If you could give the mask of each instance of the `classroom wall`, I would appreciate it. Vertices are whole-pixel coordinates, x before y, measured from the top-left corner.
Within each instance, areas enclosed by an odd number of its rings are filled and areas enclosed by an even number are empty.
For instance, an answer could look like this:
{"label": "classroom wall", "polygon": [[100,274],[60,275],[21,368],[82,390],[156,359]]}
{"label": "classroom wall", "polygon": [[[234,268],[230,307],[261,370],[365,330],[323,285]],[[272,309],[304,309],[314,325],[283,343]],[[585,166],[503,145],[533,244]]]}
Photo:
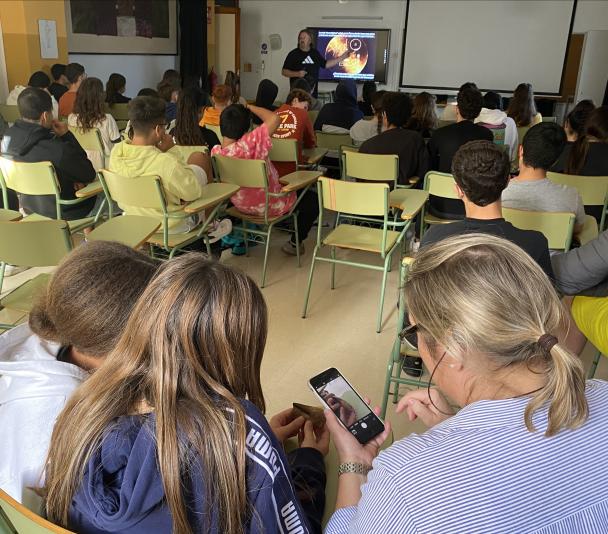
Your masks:
{"label": "classroom wall", "polygon": [[[10,89],[18,84],[25,85],[32,73],[37,70],[43,70],[50,74],[50,66],[58,62],[63,63],[67,62],[67,41],[64,6],[63,1],[59,2],[51,0],[1,0],[0,5],[0,19],[2,26],[2,35],[8,83]],[[38,19],[56,20],[58,48],[58,59],[42,59],[40,53],[40,45],[38,25]]]}
{"label": "classroom wall", "polygon": [[69,54],[69,61],[80,63],[84,66],[88,75],[101,79],[105,84],[110,74],[115,72],[123,74],[127,78],[126,96],[134,97],[141,88],[148,87],[155,88],[162,77],[163,72],[168,69],[179,68],[179,56],[149,55],[143,55]]}
{"label": "classroom wall", "polygon": [[[285,55],[295,46],[298,31],[304,26],[318,26],[391,28],[391,53],[387,86],[392,89],[397,89],[406,3],[405,0],[394,1],[388,0],[352,0],[345,3],[339,3],[334,0],[313,0],[288,2],[273,0],[240,0],[241,14],[241,75],[242,93],[247,98],[254,98],[259,81],[264,78],[269,78],[279,85],[279,100],[284,99],[289,87],[288,80],[280,74]],[[608,30],[608,0],[579,0],[573,27],[573,33],[584,33],[591,30]],[[260,45],[272,32],[281,35],[283,43],[281,50],[262,55],[260,51]],[[320,83],[321,91],[333,88],[334,84]],[[244,63],[252,63],[252,72],[243,72]],[[382,17],[382,20],[369,20],[364,17]],[[339,17],[331,21],[322,17]],[[432,28],[429,28],[429,38],[432,38]],[[262,60],[265,68],[261,70]]]}

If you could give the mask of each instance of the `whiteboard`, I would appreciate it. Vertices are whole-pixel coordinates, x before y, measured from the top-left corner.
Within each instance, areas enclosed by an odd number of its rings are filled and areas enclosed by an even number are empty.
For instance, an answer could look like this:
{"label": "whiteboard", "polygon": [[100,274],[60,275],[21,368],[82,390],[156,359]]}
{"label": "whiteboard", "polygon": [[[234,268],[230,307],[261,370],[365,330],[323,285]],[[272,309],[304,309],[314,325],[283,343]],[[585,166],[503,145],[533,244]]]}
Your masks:
{"label": "whiteboard", "polygon": [[431,0],[408,0],[402,54],[400,84],[402,88],[456,90],[463,82],[474,81],[480,89],[511,93],[520,82],[532,83],[535,93],[559,94],[562,75],[577,0]]}

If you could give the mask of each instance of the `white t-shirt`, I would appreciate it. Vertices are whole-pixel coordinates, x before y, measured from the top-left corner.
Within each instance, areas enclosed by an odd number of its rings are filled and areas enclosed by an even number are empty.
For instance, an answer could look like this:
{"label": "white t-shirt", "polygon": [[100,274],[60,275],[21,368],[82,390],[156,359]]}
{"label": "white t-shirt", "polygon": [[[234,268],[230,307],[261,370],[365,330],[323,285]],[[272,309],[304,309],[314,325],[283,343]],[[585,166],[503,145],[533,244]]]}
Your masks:
{"label": "white t-shirt", "polygon": [[359,146],[369,139],[377,135],[378,135],[378,121],[377,116],[369,120],[363,119],[359,120],[350,128],[350,135],[355,146]]}
{"label": "white t-shirt", "polygon": [[[104,156],[108,157],[114,145],[113,141],[120,141],[121,139],[120,133],[115,120],[112,115],[106,114],[104,119],[95,124],[94,127],[100,131],[102,141],[104,148],[104,153],[103,155],[95,151],[86,150],[87,156],[96,170],[102,169],[106,166]],[[77,127],[79,126],[76,114],[72,113],[68,116],[68,126]]]}

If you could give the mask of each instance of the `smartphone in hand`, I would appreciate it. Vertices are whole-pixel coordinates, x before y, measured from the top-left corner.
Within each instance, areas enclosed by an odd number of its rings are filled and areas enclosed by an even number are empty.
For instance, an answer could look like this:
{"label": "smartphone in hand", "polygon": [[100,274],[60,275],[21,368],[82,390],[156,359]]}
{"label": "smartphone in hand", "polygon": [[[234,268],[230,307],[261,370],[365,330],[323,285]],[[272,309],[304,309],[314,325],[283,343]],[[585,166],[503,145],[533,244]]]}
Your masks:
{"label": "smartphone in hand", "polygon": [[335,368],[330,368],[309,379],[309,386],[324,406],[332,410],[342,425],[354,435],[360,443],[365,444],[376,436],[384,431],[384,423],[371,409],[339,371]]}

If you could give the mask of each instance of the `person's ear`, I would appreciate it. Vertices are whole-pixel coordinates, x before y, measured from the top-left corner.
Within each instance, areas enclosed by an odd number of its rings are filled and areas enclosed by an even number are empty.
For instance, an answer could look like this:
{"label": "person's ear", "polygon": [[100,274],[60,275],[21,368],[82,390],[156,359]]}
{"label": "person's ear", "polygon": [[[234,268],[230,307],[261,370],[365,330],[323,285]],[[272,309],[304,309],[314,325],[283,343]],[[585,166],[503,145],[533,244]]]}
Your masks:
{"label": "person's ear", "polygon": [[461,188],[455,183],[454,185],[456,194],[461,200],[464,198],[465,194]]}
{"label": "person's ear", "polygon": [[520,162],[520,164],[523,160],[523,145],[520,144],[518,148],[518,158]]}

